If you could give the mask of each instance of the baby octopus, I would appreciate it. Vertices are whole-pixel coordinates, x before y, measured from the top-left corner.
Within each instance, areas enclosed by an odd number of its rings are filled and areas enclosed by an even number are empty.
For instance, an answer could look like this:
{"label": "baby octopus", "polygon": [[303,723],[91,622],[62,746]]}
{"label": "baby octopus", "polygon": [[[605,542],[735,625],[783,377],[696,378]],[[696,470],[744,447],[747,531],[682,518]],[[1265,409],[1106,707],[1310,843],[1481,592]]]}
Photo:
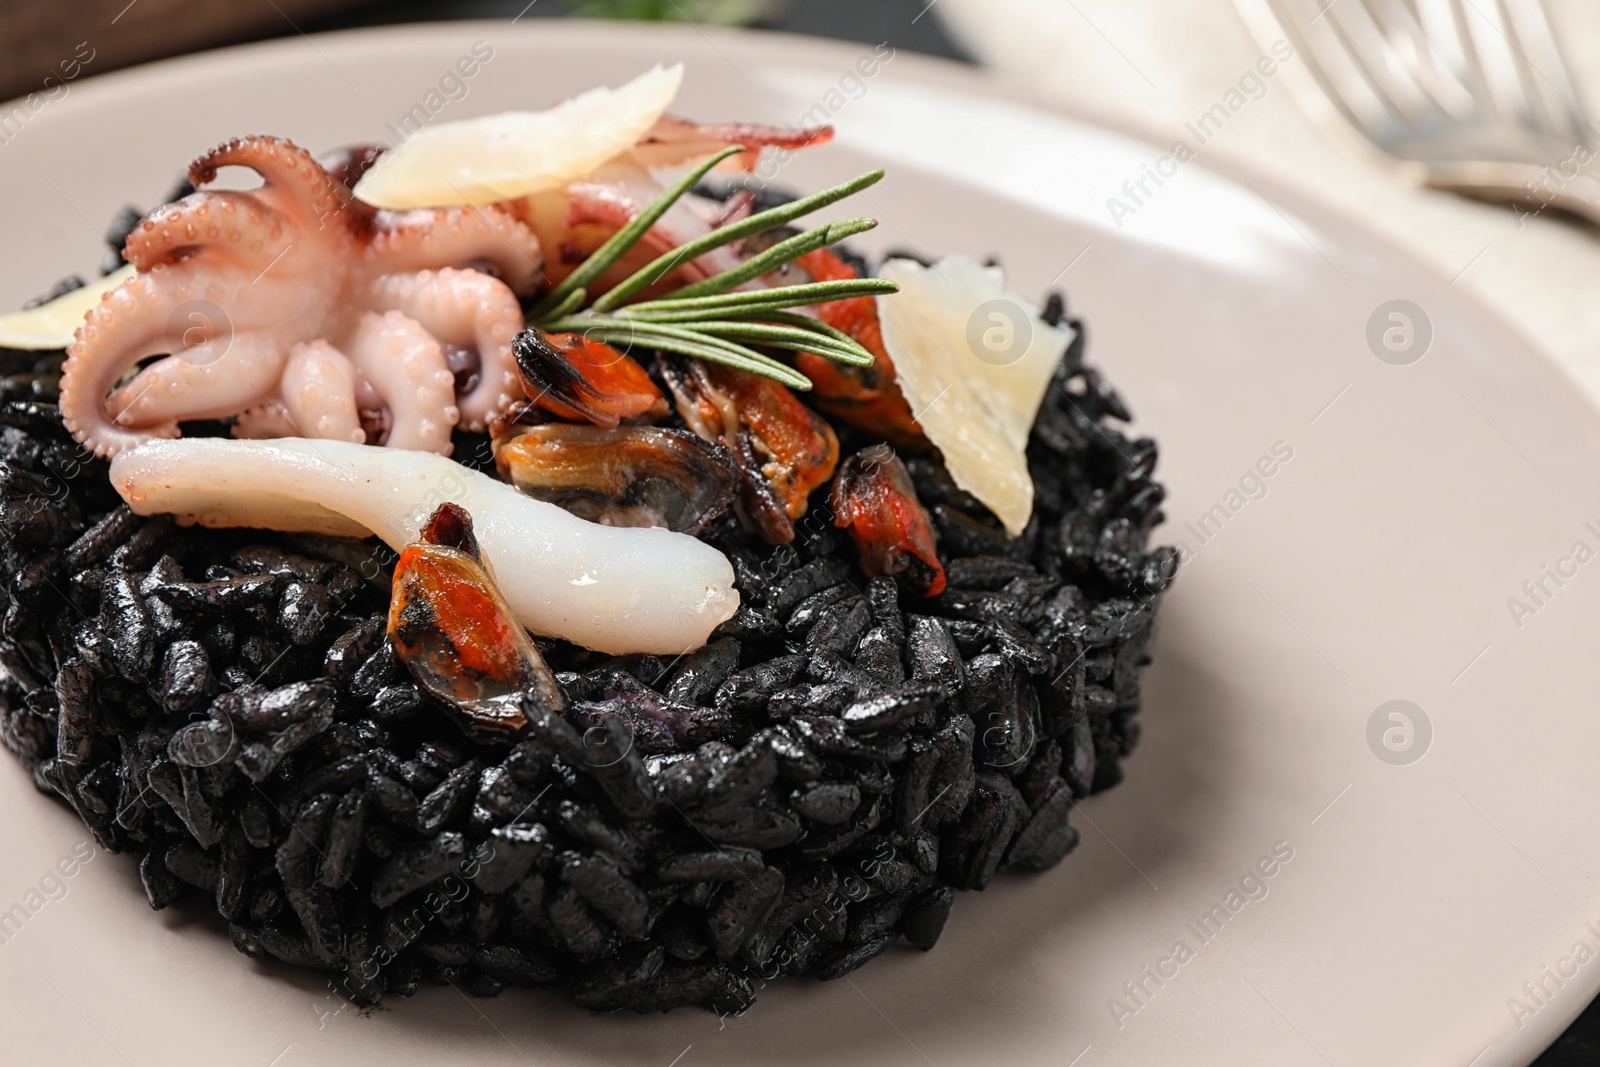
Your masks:
{"label": "baby octopus", "polygon": [[295,436],[367,442],[449,455],[455,425],[479,431],[522,394],[511,342],[524,325],[517,294],[531,291],[540,277],[540,244],[528,226],[495,207],[394,211],[374,209],[349,196],[350,161],[333,161],[331,174],[308,153],[286,140],[258,135],[229,141],[198,158],[188,172],[194,186],[207,185],[225,165],[254,169],[265,183],[250,191],[200,190],[151,213],[128,239],[124,255],[138,270],[88,314],[69,349],[61,383],[61,411],[78,442],[107,458],[153,438],[176,438],[182,421],[237,418],[234,435],[251,438]]}

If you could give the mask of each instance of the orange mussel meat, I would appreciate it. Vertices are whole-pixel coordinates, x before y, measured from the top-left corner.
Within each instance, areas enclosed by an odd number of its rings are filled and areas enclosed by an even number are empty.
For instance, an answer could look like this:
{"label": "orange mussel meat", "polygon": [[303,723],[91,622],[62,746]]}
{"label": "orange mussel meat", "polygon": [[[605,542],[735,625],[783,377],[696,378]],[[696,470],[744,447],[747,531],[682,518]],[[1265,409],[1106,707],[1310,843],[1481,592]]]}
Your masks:
{"label": "orange mussel meat", "polygon": [[864,449],[845,460],[834,483],[832,498],[836,526],[847,528],[858,550],[862,569],[869,577],[892,576],[909,591],[925,597],[937,596],[946,587],[946,576],[935,550],[934,535],[927,513],[918,499],[904,463],[884,444]]}
{"label": "orange mussel meat", "polygon": [[811,493],[831,478],[839,458],[839,440],[828,422],[801,403],[787,387],[766,377],[717,364],[674,360],[667,361],[665,376],[680,416],[700,437],[726,444],[741,472],[740,503],[745,517],[771,543],[788,543],[795,537],[793,522],[805,514]]}
{"label": "orange mussel meat", "polygon": [[669,410],[666,401],[645,370],[635,360],[608,344],[570,333],[547,334],[532,328],[514,338],[513,347],[526,392],[534,404],[559,418],[613,428],[624,420],[661,417]]}
{"label": "orange mussel meat", "polygon": [[715,364],[708,368],[711,384],[731,398],[762,462],[761,470],[792,520],[804,515],[811,492],[828,481],[838,463],[839,443],[831,427],[797,399],[789,388],[767,377]]}
{"label": "orange mussel meat", "polygon": [[[848,334],[875,357],[871,367],[854,367],[808,352],[796,353],[795,367],[813,381],[813,401],[826,412],[853,425],[880,435],[899,447],[924,449],[927,442],[896,380],[896,372],[883,341],[875,297],[866,296],[826,302],[816,306],[817,319]],[[830,249],[824,248],[800,256],[795,262],[816,281],[855,279],[858,272]]]}
{"label": "orange mussel meat", "polygon": [[467,734],[482,739],[503,738],[527,725],[522,700],[530,698],[542,707],[559,710],[564,702],[557,682],[522,626],[516,621],[483,562],[468,513],[453,503],[439,507],[421,532],[420,539],[402,550],[395,570],[388,626],[389,641],[422,688],[460,711]]}

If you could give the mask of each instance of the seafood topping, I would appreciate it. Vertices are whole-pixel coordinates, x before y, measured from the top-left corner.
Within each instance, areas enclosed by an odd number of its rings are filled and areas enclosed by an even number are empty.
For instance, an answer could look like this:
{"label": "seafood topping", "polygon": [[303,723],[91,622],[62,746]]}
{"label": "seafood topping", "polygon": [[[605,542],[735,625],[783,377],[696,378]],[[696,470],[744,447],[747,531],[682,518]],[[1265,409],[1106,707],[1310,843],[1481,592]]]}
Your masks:
{"label": "seafood topping", "polygon": [[[361,443],[376,430],[389,446],[448,454],[454,427],[481,430],[521,394],[510,342],[524,323],[516,293],[532,289],[539,275],[540,244],[531,230],[498,207],[384,212],[350,203],[348,189],[305,151],[284,139],[249,137],[226,142],[194,161],[188,174],[195,186],[207,186],[223,167],[247,166],[263,178],[260,188],[242,191],[203,188],[148,215],[128,236],[124,254],[136,271],[81,316],[61,379],[61,415],[77,441],[104,458],[152,439],[177,437],[183,422],[235,418],[234,435],[249,438],[301,436]],[[460,393],[446,351],[459,346],[474,351],[478,371]],[[332,160],[336,174],[351,175],[363,165],[360,151]]]}
{"label": "seafood topping", "polygon": [[647,167],[662,168],[685,164],[712,154],[726,145],[744,145],[746,150],[728,160],[727,168],[749,172],[758,165],[761,147],[774,147],[790,151],[831,141],[834,133],[833,126],[824,126],[801,129],[746,123],[702,124],[664,113],[632,149],[634,160]]}
{"label": "seafood topping", "polygon": [[457,504],[443,504],[437,508],[419,532],[419,542],[461,551],[482,563],[482,552],[474,531],[470,514]]}
{"label": "seafood topping", "polygon": [[706,367],[711,384],[731,400],[755,450],[762,461],[761,471],[792,520],[804,515],[811,491],[827,482],[839,460],[839,445],[836,435],[826,421],[802,404],[785,385],[755,374],[713,364]]}
{"label": "seafood topping", "polygon": [[[318,162],[334,181],[346,191],[351,190],[386,150],[383,145],[363,143],[345,146],[318,156]],[[351,199],[346,195],[347,205]]]}
{"label": "seafood topping", "polygon": [[570,333],[546,334],[536,329],[520,333],[512,344],[525,389],[534,404],[556,416],[573,421],[587,421],[603,427],[615,427],[623,420],[645,417],[658,418],[668,411],[667,403],[647,373],[635,360],[609,345]]}
{"label": "seafood topping", "polygon": [[494,442],[495,459],[501,474],[529,496],[558,505],[580,517],[609,526],[638,527],[661,526],[679,533],[696,534],[709,527],[733,502],[739,475],[733,459],[723,447],[682,431],[649,426],[596,426],[550,423],[536,426],[514,426]]}
{"label": "seafood topping", "polygon": [[[586,522],[553,505],[533,499],[496,478],[435,455],[344,442],[299,440],[245,441],[198,437],[148,443],[119,454],[110,467],[112,483],[137,514],[173,513],[182,521],[220,527],[242,526],[358,537],[376,534],[398,552],[413,544],[441,501],[453,501],[472,514],[474,535],[501,578],[501,590],[515,620],[535,633],[558,637],[594,650],[616,654],[644,652],[674,655],[702,646],[713,629],[734,614],[740,601],[730,563],[719,551],[698,539],[661,529],[615,529]],[[451,543],[464,544],[435,523],[435,534]]]}
{"label": "seafood topping", "polygon": [[[544,272],[553,284],[561,281],[656,201],[666,187],[652,172],[625,153],[559,189],[543,191],[508,203],[507,207],[532,228],[551,253]],[[587,287],[591,296],[602,293],[662,255],[710,233],[721,218],[720,203],[687,194],[677,200],[617,262]],[[682,262],[640,293],[643,298],[657,297],[681,285],[697,282],[739,264],[739,257],[726,246]]]}
{"label": "seafood topping", "polygon": [[906,466],[887,445],[875,445],[852,455],[842,464],[831,493],[836,526],[847,528],[858,550],[862,569],[870,577],[893,576],[903,588],[925,597],[937,596],[946,587],[946,576],[935,551],[934,535],[927,513],[917,498]]}
{"label": "seafood topping", "polygon": [[[833,132],[827,127],[793,131],[764,127],[695,127],[678,120],[662,120],[654,129],[673,137],[685,131],[712,130],[721,132],[639,145],[557,189],[548,189],[511,202],[506,206],[531,227],[551,252],[545,276],[558,283],[649,209],[666,187],[656,168],[694,163],[730,146],[723,138],[735,130],[749,136],[733,143],[753,146],[722,161],[717,167],[750,170],[764,145],[800,147],[827,142]],[[731,221],[722,202],[690,193],[677,198],[620,258],[586,286],[591,297],[603,293],[648,264],[708,236]],[[641,300],[659,296],[681,285],[692,284],[740,265],[741,257],[732,247],[715,247],[692,257],[674,257],[672,265],[636,294]]]}
{"label": "seafood topping", "polygon": [[795,537],[793,522],[805,513],[811,492],[830,478],[839,460],[839,443],[831,425],[800,402],[786,386],[762,376],[716,364],[663,359],[664,375],[681,418],[703,439],[723,442],[732,454],[741,472],[740,503],[744,518],[770,543],[788,543]]}
{"label": "seafood topping", "polygon": [[[897,381],[895,367],[885,347],[875,298],[856,297],[817,304],[815,311],[821,321],[849,335],[874,355],[871,367],[854,367],[811,353],[797,353],[794,365],[814,383],[814,402],[827,413],[860,428],[879,434],[898,447],[924,449],[928,444]],[[795,263],[815,281],[855,279],[859,272],[827,247],[800,256]]]}
{"label": "seafood topping", "polygon": [[564,702],[559,685],[497,588],[483,560],[468,512],[456,504],[441,504],[420,531],[420,539],[403,550],[395,569],[388,625],[389,641],[421,687],[462,712],[467,733],[482,742],[499,739],[526,726],[523,701],[530,697],[538,707],[559,712]]}

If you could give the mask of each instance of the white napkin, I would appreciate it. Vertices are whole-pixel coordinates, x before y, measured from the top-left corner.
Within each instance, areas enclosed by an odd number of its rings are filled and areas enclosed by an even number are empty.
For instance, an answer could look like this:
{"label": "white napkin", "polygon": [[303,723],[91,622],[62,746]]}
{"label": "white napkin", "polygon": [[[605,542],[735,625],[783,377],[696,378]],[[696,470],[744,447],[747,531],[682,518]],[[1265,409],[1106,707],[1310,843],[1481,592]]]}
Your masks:
{"label": "white napkin", "polygon": [[[1509,319],[1580,382],[1593,402],[1600,404],[1600,230],[1506,206],[1487,205],[1406,184],[1364,143],[1307,117],[1280,72],[1265,81],[1266,93],[1238,110],[1205,147],[1206,155],[1244,163],[1350,213],[1438,267],[1448,279]],[[1194,139],[1183,127],[1221,99],[1264,53],[1228,0],[939,0],[936,10],[956,38],[997,72],[1048,101],[1140,127],[1161,143]],[[1589,115],[1600,115],[1600,14],[1591,0],[1546,0]]]}

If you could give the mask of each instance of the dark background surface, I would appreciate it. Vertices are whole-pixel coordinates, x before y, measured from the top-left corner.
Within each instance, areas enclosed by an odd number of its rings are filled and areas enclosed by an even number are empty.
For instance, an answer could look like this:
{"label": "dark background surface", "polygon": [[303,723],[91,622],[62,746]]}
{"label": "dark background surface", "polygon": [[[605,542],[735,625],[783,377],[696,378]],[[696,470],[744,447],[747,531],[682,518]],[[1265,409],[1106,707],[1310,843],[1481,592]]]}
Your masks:
{"label": "dark background surface", "polygon": [[[111,17],[125,29],[109,46],[98,42],[96,62],[85,73],[100,73],[118,66],[191,50],[302,33],[409,22],[475,18],[544,18],[623,11],[678,20],[699,9],[691,0],[612,0],[348,0],[277,0],[267,5],[220,5],[187,3],[182,0],[138,0],[124,9],[125,0],[58,0],[35,4],[0,0],[0,28],[12,63],[0,75],[0,98],[25,93],[54,65],[53,56],[72,54],[70,41],[83,36],[71,13]],[[755,0],[751,6],[766,8],[751,24],[760,28],[879,44],[970,63],[973,58],[946,34],[927,0]],[[1600,1004],[1597,1000],[1532,1067],[1600,1067]],[[175,8],[182,8],[182,19],[165,22]]]}
{"label": "dark background surface", "polygon": [[[751,23],[758,28],[877,44],[885,41],[897,48],[971,62],[971,57],[945,33],[929,0],[769,0],[770,14]],[[536,0],[530,7],[527,0],[389,0],[364,5],[334,16],[301,24],[306,31],[457,18],[559,17],[572,13],[586,14],[584,5],[574,0]],[[694,10],[691,6],[660,0],[660,8],[673,18]],[[643,2],[635,4],[604,4],[604,8],[655,8],[656,4]]]}

